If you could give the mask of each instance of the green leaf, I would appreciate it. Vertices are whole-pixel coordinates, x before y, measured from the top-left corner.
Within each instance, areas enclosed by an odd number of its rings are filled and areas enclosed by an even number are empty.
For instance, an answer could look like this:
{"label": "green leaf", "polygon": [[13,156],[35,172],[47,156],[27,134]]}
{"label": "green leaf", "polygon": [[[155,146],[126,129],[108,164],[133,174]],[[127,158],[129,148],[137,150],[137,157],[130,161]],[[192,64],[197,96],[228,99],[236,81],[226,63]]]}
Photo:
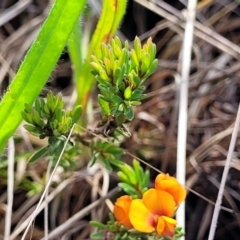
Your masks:
{"label": "green leaf", "polygon": [[124,97],[127,101],[128,100],[131,98],[132,94],[132,90],[130,86],[129,86],[125,89],[124,93]]}
{"label": "green leaf", "polygon": [[110,158],[107,160],[113,165],[119,167],[125,164],[125,163],[113,157],[112,159]]}
{"label": "green leaf", "polygon": [[123,102],[123,99],[120,97],[116,95],[114,95],[111,97],[112,101],[112,102],[116,103],[114,104],[119,104]]}
{"label": "green leaf", "polygon": [[148,187],[150,178],[150,173],[147,169],[147,171],[145,171],[142,181],[141,181],[143,189],[144,187]]}
{"label": "green leaf", "polygon": [[24,125],[24,128],[28,131],[32,133],[33,135],[38,136],[42,134],[43,134],[43,130],[40,128],[35,126],[29,125]]}
{"label": "green leaf", "polygon": [[123,76],[124,71],[122,70],[125,70],[119,67],[117,67],[114,73],[114,80],[113,78],[114,84],[117,84],[120,85],[118,84],[121,80],[122,82]]}
{"label": "green leaf", "polygon": [[97,160],[97,156],[94,154],[93,154],[91,159],[90,160],[88,164],[88,168],[93,166]]}
{"label": "green leaf", "polygon": [[82,106],[79,105],[75,107],[72,113],[72,117],[73,123],[77,123],[77,122],[79,119],[81,115],[82,111]]}
{"label": "green leaf", "polygon": [[47,155],[49,151],[48,146],[46,146],[40,149],[31,156],[30,155],[29,162],[31,162],[31,163],[36,161],[41,158],[46,156]]}
{"label": "green leaf", "polygon": [[109,159],[106,159],[105,156],[99,155],[99,160],[105,167],[108,171],[112,171],[113,169],[109,161]]}
{"label": "green leaf", "polygon": [[24,104],[25,109],[24,109],[26,113],[30,113],[31,115],[32,110],[33,110],[31,106],[29,104],[25,103]]}
{"label": "green leaf", "polygon": [[84,6],[85,0],[80,1],[78,0],[56,0],[54,3],[47,19],[43,25],[36,39],[29,50],[8,90],[1,101],[0,106],[0,153],[4,148],[9,137],[12,136],[22,120],[21,112],[24,108],[24,103],[31,105],[37,97],[43,88],[51,73],[64,48]]}
{"label": "green leaf", "polygon": [[123,154],[123,150],[120,148],[116,146],[112,146],[111,144],[111,148],[107,151],[110,153],[116,156],[117,155],[118,156]]}
{"label": "green leaf", "polygon": [[142,63],[140,67],[141,72],[142,74],[146,73],[150,66],[150,57],[149,53],[145,53],[142,57]]}
{"label": "green leaf", "polygon": [[107,115],[108,117],[110,114],[110,110],[109,103],[103,99],[102,100],[101,95],[98,96],[98,101],[102,109],[103,113]]}
{"label": "green leaf", "polygon": [[135,37],[134,44],[134,49],[136,53],[138,61],[140,61],[142,57],[141,52],[141,43],[139,38],[137,37]]}
{"label": "green leaf", "polygon": [[35,108],[38,113],[41,114],[41,112],[43,105],[41,99],[44,100],[42,98],[38,98],[37,100],[36,98],[35,104]]}
{"label": "green leaf", "polygon": [[129,183],[131,183],[131,185],[136,185],[138,181],[137,181],[135,172],[134,171],[132,167],[131,168],[128,164],[124,164],[126,165],[120,167],[121,171],[129,178]]}
{"label": "green leaf", "polygon": [[98,232],[94,233],[91,234],[91,239],[96,240],[101,240],[105,238],[104,233]]}
{"label": "green leaf", "polygon": [[27,113],[26,111],[22,111],[21,114],[22,114],[22,118],[27,122],[31,124],[33,124],[33,121],[31,113]]}
{"label": "green leaf", "polygon": [[124,108],[124,112],[125,114],[127,119],[131,121],[134,117],[134,113],[132,107],[126,107]]}
{"label": "green leaf", "polygon": [[132,163],[134,171],[135,171],[136,177],[139,183],[142,179],[143,177],[143,176],[142,172],[143,174],[142,167],[141,168],[140,163],[136,160],[134,159]]}
{"label": "green leaf", "polygon": [[158,65],[158,61],[156,58],[151,64],[149,67],[149,68],[145,74],[144,77],[144,79],[146,79],[152,74],[153,74],[156,69]]}
{"label": "green leaf", "polygon": [[98,228],[99,229],[105,229],[108,227],[100,222],[96,221],[90,221],[90,224],[93,226]]}
{"label": "green leaf", "polygon": [[120,180],[125,183],[130,183],[130,181],[127,175],[121,171],[120,170],[117,174]]}
{"label": "green leaf", "polygon": [[72,33],[68,41],[68,50],[72,65],[73,72],[74,74],[74,81],[77,82],[82,72],[82,68],[83,62],[82,57],[83,59],[82,52],[81,42],[82,36],[80,22],[78,21],[75,25]]}
{"label": "green leaf", "polygon": [[123,192],[124,190],[127,194],[131,195],[135,195],[138,194],[137,190],[128,184],[126,183],[118,183],[118,186],[123,189]]}

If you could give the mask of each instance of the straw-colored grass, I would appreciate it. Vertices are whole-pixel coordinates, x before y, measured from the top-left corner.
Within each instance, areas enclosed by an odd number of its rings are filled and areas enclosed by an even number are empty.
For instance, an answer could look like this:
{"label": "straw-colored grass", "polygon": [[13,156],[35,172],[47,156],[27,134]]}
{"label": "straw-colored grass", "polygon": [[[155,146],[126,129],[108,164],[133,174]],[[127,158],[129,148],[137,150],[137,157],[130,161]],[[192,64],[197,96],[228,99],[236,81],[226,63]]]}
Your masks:
{"label": "straw-colored grass", "polygon": [[[239,219],[240,199],[240,155],[240,140],[238,132],[239,120],[238,108],[240,99],[239,63],[240,55],[239,19],[240,9],[238,0],[199,1],[195,7],[194,1],[129,0],[128,12],[117,35],[123,40],[132,40],[138,34],[143,42],[150,36],[156,44],[159,66],[156,72],[147,82],[147,97],[141,106],[135,108],[136,117],[128,128],[132,134],[130,138],[122,140],[121,146],[126,153],[123,160],[129,163],[134,156],[150,169],[152,180],[157,175],[157,171],[167,172],[173,175],[177,175],[188,190],[188,196],[185,203],[185,224],[178,218],[179,226],[185,226],[186,235],[184,240],[214,240],[240,240],[240,223]],[[22,126],[17,130],[15,139],[10,139],[9,144],[0,161],[0,239],[10,240],[21,239],[89,239],[90,233],[95,230],[88,224],[89,220],[106,221],[114,200],[118,195],[116,175],[108,172],[98,165],[90,169],[85,168],[89,159],[88,154],[84,152],[76,158],[77,168],[73,171],[64,171],[58,166],[46,177],[48,162],[44,159],[32,164],[27,163],[29,153],[47,143],[29,135]],[[0,96],[3,95],[19,66],[25,53],[30,46],[49,9],[49,0],[30,1],[2,0],[0,4]],[[42,94],[43,96],[50,89],[56,93],[61,91],[69,109],[75,104],[70,100],[75,93],[70,61],[67,52],[63,52],[56,68]],[[91,0],[88,6],[94,11],[81,19],[81,24],[91,33],[99,15],[98,0]],[[93,105],[93,111],[87,110],[86,114],[91,113],[90,119],[99,119],[99,109],[96,103],[96,92],[93,91],[91,98]],[[26,196],[30,187],[22,184],[24,178],[42,190],[30,197]],[[44,218],[44,207],[49,212]],[[89,130],[81,128],[81,132]],[[15,159],[14,169],[12,164]],[[188,15],[192,8],[192,14]]]}

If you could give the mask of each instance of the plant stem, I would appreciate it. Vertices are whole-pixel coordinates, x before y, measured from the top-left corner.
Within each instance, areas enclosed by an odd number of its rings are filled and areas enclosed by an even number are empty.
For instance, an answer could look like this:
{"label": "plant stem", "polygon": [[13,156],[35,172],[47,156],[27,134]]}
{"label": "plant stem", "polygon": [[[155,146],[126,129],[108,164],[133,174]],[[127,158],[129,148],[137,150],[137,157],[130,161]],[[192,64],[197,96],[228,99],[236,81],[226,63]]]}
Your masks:
{"label": "plant stem", "polygon": [[4,240],[8,240],[10,235],[11,230],[12,216],[12,210],[14,191],[14,165],[15,149],[14,142],[13,138],[10,138],[8,142],[8,175],[7,194],[7,207],[6,212],[5,225]]}
{"label": "plant stem", "polygon": [[[179,109],[178,128],[177,151],[177,171],[176,175],[179,182],[183,185],[185,185],[186,179],[185,180],[186,174],[186,155],[187,133],[187,129],[188,107],[188,90],[190,70],[191,58],[192,49],[194,32],[194,25],[196,12],[195,11],[197,4],[197,0],[188,0],[188,8],[185,13],[186,17],[186,23],[182,51],[181,79],[180,87],[179,91]],[[178,223],[184,230],[185,228],[185,203],[182,203],[179,208],[176,216]],[[180,238],[184,240],[184,237]]]}
{"label": "plant stem", "polygon": [[222,200],[222,198],[226,182],[228,173],[234,150],[236,142],[239,129],[240,119],[240,103],[239,105],[237,115],[234,128],[233,130],[231,139],[228,153],[225,166],[224,169],[221,182],[220,187],[218,194],[217,201],[215,206],[209,234],[208,240],[213,240],[215,234],[217,223],[218,218],[221,206]]}

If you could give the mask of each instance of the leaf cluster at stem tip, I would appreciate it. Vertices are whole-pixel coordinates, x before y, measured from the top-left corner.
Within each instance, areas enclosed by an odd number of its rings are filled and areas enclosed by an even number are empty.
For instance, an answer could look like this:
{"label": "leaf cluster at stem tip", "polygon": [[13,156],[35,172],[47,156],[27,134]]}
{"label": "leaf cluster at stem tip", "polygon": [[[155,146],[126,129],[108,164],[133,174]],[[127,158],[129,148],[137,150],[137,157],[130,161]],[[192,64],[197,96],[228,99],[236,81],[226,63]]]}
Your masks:
{"label": "leaf cluster at stem tip", "polygon": [[42,157],[49,155],[54,155],[58,156],[62,150],[66,141],[67,137],[70,132],[72,128],[74,123],[78,121],[81,115],[82,109],[80,105],[76,106],[72,111],[66,111],[64,108],[65,103],[64,102],[61,95],[54,96],[52,92],[49,92],[45,101],[43,97],[37,99],[32,107],[28,104],[25,104],[25,109],[21,112],[23,118],[28,124],[24,125],[25,129],[34,135],[39,137],[41,139],[48,137],[48,143],[49,145],[40,149],[29,158],[31,162],[35,161]]}
{"label": "leaf cluster at stem tip", "polygon": [[103,112],[103,118],[106,122],[108,116],[114,116],[116,124],[120,126],[125,123],[133,119],[134,115],[132,107],[141,104],[141,100],[146,96],[143,93],[145,89],[144,82],[155,70],[158,64],[158,60],[155,59],[156,53],[156,46],[152,42],[151,37],[142,47],[140,40],[136,37],[134,41],[134,45],[132,49],[130,49],[128,42],[123,45],[118,37],[114,37],[108,45],[102,43],[101,50],[101,58],[93,53],[90,59],[90,63],[93,69],[92,73],[96,78],[100,92],[98,100]]}
{"label": "leaf cluster at stem tip", "polygon": [[95,141],[97,142],[93,142],[90,144],[91,152],[92,157],[88,165],[90,167],[94,165],[97,160],[108,170],[112,172],[113,168],[118,168],[124,165],[124,163],[123,162],[119,160],[122,154],[123,154],[123,150],[117,146],[114,146],[113,144],[99,140]]}
{"label": "leaf cluster at stem tip", "polygon": [[32,108],[29,104],[25,104],[25,108],[22,112],[22,117],[28,124],[24,126],[28,131],[42,139],[46,137],[50,137],[50,142],[53,137],[57,138],[63,136],[67,136],[71,129],[74,123],[75,123],[79,120],[81,113],[81,106],[77,106],[71,111],[66,111],[64,108],[64,103],[60,94],[54,96],[52,92],[49,92],[47,96],[46,101],[42,98],[38,98],[35,102],[34,106]]}
{"label": "leaf cluster at stem tip", "polygon": [[122,188],[124,192],[125,192],[133,198],[141,198],[143,194],[148,188],[150,176],[150,174],[148,170],[144,171],[140,164],[137,160],[134,159],[132,163],[133,167],[129,166],[131,165],[126,164],[119,166],[120,170],[117,174],[121,182],[118,184],[120,188]]}

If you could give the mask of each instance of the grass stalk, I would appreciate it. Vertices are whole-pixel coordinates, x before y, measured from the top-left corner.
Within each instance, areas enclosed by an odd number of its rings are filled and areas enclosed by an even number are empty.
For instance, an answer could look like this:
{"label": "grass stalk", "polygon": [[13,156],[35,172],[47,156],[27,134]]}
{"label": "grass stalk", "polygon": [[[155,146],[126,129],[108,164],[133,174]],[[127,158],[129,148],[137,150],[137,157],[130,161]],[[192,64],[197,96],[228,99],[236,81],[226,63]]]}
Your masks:
{"label": "grass stalk", "polygon": [[8,174],[7,197],[7,207],[6,212],[5,225],[4,240],[8,240],[11,232],[12,214],[12,209],[14,193],[14,165],[15,151],[15,147],[13,138],[10,138],[8,142]]}
{"label": "grass stalk", "polygon": [[[181,82],[179,88],[179,107],[178,126],[177,149],[177,169],[176,176],[179,182],[184,186],[186,182],[186,156],[187,134],[187,130],[188,108],[188,93],[189,79],[191,63],[191,57],[193,41],[194,31],[194,25],[196,12],[195,11],[197,4],[197,0],[188,0],[188,7],[186,13],[185,11],[186,23],[185,30],[182,49],[181,77]],[[182,203],[179,208],[176,216],[178,224],[185,230],[185,203]]]}
{"label": "grass stalk", "polygon": [[[45,197],[46,205],[44,211],[44,235],[47,240],[48,238],[48,204],[47,200],[49,193],[49,189],[48,187],[46,193]],[[48,182],[50,176],[52,165],[52,160],[50,160],[48,166],[46,174],[46,182]]]}
{"label": "grass stalk", "polygon": [[219,190],[216,204],[215,205],[213,216],[210,229],[208,240],[213,240],[214,238],[217,225],[218,218],[221,207],[222,199],[226,182],[228,173],[229,172],[230,164],[232,159],[235,146],[238,134],[240,121],[240,105],[239,103],[237,115],[231,139],[228,153],[225,165]]}
{"label": "grass stalk", "polygon": [[[56,171],[60,161],[62,157],[66,147],[69,141],[73,131],[75,125],[74,124],[70,132],[62,150],[60,155],[59,155],[58,159],[50,176],[45,188],[41,197],[34,212],[33,213],[24,233],[21,239],[22,240],[24,240],[29,229],[36,216],[38,212],[38,210],[46,195],[50,186],[54,175]],[[47,200],[46,203],[47,205]]]}

